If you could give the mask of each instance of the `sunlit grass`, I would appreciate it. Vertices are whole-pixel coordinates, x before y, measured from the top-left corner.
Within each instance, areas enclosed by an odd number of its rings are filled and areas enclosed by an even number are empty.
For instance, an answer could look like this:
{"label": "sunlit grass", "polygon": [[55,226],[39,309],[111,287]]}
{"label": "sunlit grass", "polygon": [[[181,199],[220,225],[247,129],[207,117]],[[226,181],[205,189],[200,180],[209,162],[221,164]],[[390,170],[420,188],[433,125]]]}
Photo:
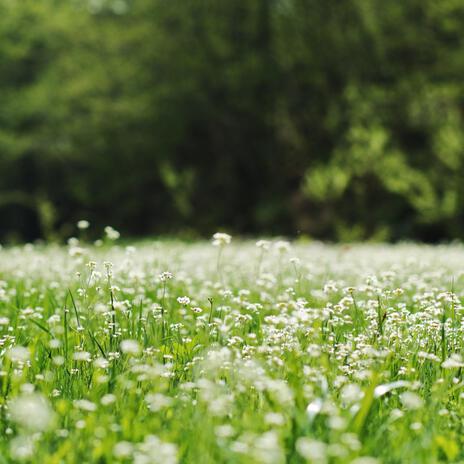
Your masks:
{"label": "sunlit grass", "polygon": [[292,244],[284,241],[232,242],[224,235],[217,235],[212,243],[147,242],[126,246],[105,243],[95,246],[73,240],[68,247],[26,245],[0,250],[0,374],[1,414],[0,462],[72,463],[76,462],[197,463],[350,463],[457,462],[464,459],[462,433],[463,399],[463,292],[464,248],[460,246],[379,245],[339,246]]}

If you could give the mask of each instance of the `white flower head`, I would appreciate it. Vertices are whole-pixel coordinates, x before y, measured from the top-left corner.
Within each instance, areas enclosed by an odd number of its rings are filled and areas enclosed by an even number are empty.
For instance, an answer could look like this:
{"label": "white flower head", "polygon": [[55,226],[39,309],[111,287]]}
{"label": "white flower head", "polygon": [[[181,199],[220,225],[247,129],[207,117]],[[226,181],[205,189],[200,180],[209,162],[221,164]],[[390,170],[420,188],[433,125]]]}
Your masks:
{"label": "white flower head", "polygon": [[326,462],[327,450],[327,444],[323,442],[315,440],[305,437],[299,437],[296,443],[296,449],[299,454],[304,458],[311,462]]}
{"label": "white flower head", "polygon": [[133,449],[134,448],[132,443],[126,441],[117,442],[113,449],[113,453],[116,458],[128,458],[132,455]]}
{"label": "white flower head", "polygon": [[442,367],[445,369],[461,368],[464,367],[464,363],[462,358],[459,354],[455,353],[456,354],[453,354],[446,360],[442,363]]}
{"label": "white flower head", "polygon": [[90,353],[85,351],[78,351],[73,353],[73,358],[75,361],[90,362],[92,358]]}
{"label": "white flower head", "polygon": [[271,243],[270,241],[266,240],[258,240],[256,243],[256,247],[266,251],[270,249]]}
{"label": "white flower head", "polygon": [[177,464],[178,460],[177,455],[177,447],[175,444],[163,442],[156,435],[147,435],[142,443],[137,444],[133,457],[133,462],[136,464]]}
{"label": "white flower head", "polygon": [[109,366],[109,361],[106,359],[102,357],[99,357],[94,360],[93,365],[97,368],[103,369],[107,369]]}
{"label": "white flower head", "polygon": [[36,393],[25,393],[11,400],[9,407],[12,420],[20,426],[28,430],[36,432],[47,430],[53,421],[54,413],[48,401],[43,395]]}
{"label": "white flower head", "polygon": [[190,299],[188,296],[177,297],[177,302],[183,306],[185,306],[189,305],[191,300]]}
{"label": "white flower head", "polygon": [[73,403],[76,408],[84,411],[91,412],[95,411],[97,409],[97,405],[94,403],[88,400],[84,399],[79,399],[81,400],[75,400]]}
{"label": "white flower head", "polygon": [[346,404],[353,404],[359,401],[363,398],[363,392],[359,386],[360,385],[354,384],[347,384],[342,388],[341,393],[341,397],[342,401]]}
{"label": "white flower head", "polygon": [[229,234],[218,232],[213,235],[213,239],[212,242],[213,246],[217,246],[222,247],[227,245],[231,243],[232,238]]}
{"label": "white flower head", "polygon": [[105,233],[107,238],[110,240],[117,240],[119,237],[120,239],[120,234],[117,230],[110,226],[106,226],[104,230]]}
{"label": "white flower head", "polygon": [[84,256],[87,252],[87,250],[81,247],[77,246],[73,246],[69,248],[69,255],[72,257],[79,257]]}
{"label": "white flower head", "polygon": [[33,441],[28,436],[20,435],[11,440],[10,445],[10,453],[12,458],[18,461],[26,461],[32,458],[35,450],[35,445]]}
{"label": "white flower head", "polygon": [[291,247],[290,243],[288,241],[280,240],[274,244],[274,246],[275,250],[282,254],[286,253],[290,251]]}
{"label": "white flower head", "polygon": [[90,225],[89,221],[85,220],[79,220],[77,223],[77,225],[78,229],[83,230],[88,229]]}
{"label": "white flower head", "polygon": [[121,341],[120,347],[122,352],[126,354],[132,355],[136,355],[140,353],[140,347],[139,343],[135,340],[126,339],[126,340]]}
{"label": "white flower head", "polygon": [[10,349],[7,354],[8,358],[13,362],[19,362],[23,363],[27,362],[30,358],[30,353],[27,347],[19,346],[15,346],[11,348]]}
{"label": "white flower head", "polygon": [[400,399],[403,405],[406,409],[413,410],[419,409],[423,406],[423,402],[422,398],[415,393],[407,391],[400,395]]}
{"label": "white flower head", "polygon": [[166,282],[164,281],[171,280],[173,278],[173,274],[172,273],[168,271],[165,271],[159,274],[159,278],[161,282]]}
{"label": "white flower head", "polygon": [[103,396],[100,401],[102,405],[107,406],[113,404],[117,399],[115,395],[113,394],[107,394]]}
{"label": "white flower head", "polygon": [[310,421],[312,421],[322,410],[323,406],[323,402],[321,398],[317,398],[314,400],[309,404],[308,405],[306,409],[306,413]]}

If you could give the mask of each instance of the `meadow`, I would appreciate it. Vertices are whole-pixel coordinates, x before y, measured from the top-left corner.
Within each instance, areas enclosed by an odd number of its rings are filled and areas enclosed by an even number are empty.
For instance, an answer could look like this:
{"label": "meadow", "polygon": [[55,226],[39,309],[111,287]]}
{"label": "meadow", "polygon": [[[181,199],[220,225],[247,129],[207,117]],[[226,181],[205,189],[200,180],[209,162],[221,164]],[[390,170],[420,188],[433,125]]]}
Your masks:
{"label": "meadow", "polygon": [[277,464],[289,463],[358,464],[464,462],[463,429],[464,422],[463,341],[464,249],[463,245],[431,246],[411,244],[387,245],[325,245],[317,242],[291,243],[281,240],[240,241],[219,233],[209,242],[146,241],[130,244],[119,243],[117,231],[108,228],[106,240],[93,244],[72,238],[67,245],[28,245],[0,249],[0,462],[68,463],[205,464],[213,463]]}

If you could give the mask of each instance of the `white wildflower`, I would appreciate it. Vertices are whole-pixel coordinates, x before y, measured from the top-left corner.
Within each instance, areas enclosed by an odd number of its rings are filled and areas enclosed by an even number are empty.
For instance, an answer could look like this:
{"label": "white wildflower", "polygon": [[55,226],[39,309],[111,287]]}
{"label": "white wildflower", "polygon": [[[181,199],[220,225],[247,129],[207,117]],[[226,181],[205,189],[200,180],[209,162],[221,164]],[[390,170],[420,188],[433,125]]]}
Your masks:
{"label": "white wildflower", "polygon": [[105,233],[107,238],[110,240],[117,240],[119,237],[120,239],[120,233],[112,227],[110,226],[106,226],[104,230]]}
{"label": "white wildflower", "polygon": [[159,280],[163,282],[169,280],[173,279],[173,275],[172,273],[168,271],[165,271],[160,274],[159,275]]}
{"label": "white wildflower", "polygon": [[7,353],[7,357],[13,362],[19,362],[24,363],[28,361],[30,357],[30,353],[28,349],[28,348],[21,346],[13,346]]}
{"label": "white wildflower", "polygon": [[54,418],[54,413],[47,399],[39,393],[25,393],[13,399],[9,404],[9,408],[12,420],[20,426],[31,431],[43,431],[49,428]]}
{"label": "white wildflower", "polygon": [[102,405],[107,406],[112,404],[115,403],[117,398],[116,397],[114,394],[107,394],[103,396],[100,401]]}
{"label": "white wildflower", "polygon": [[188,296],[181,296],[183,297],[178,297],[177,300],[178,303],[184,306],[189,305],[191,300],[190,299]]}
{"label": "white wildflower", "polygon": [[122,352],[126,354],[136,355],[140,353],[141,349],[139,344],[136,340],[132,340],[129,339],[121,341],[120,346]]}
{"label": "white wildflower", "polygon": [[95,411],[97,409],[97,405],[94,403],[88,400],[84,399],[79,399],[81,400],[75,400],[73,403],[75,407],[84,411],[91,412]]}
{"label": "white wildflower", "polygon": [[275,250],[282,254],[290,251],[291,247],[290,243],[287,241],[280,240],[276,242],[275,242],[274,246]]}
{"label": "white wildflower", "polygon": [[75,361],[86,362],[90,362],[91,360],[91,355],[89,352],[83,351],[78,351],[73,353],[73,358]]}
{"label": "white wildflower", "polygon": [[453,354],[446,360],[442,363],[442,367],[445,369],[449,369],[460,368],[464,367],[464,362],[462,358],[459,354],[455,353],[456,354]]}
{"label": "white wildflower", "polygon": [[129,458],[131,455],[133,451],[134,447],[132,443],[126,441],[117,442],[113,449],[113,453],[116,458],[120,459]]}
{"label": "white wildflower", "polygon": [[327,444],[323,442],[315,440],[305,437],[299,437],[296,443],[296,449],[299,454],[304,458],[313,463],[318,463],[322,464],[327,462]]}
{"label": "white wildflower", "polygon": [[79,220],[77,223],[77,225],[78,229],[83,230],[88,229],[90,225],[89,221],[85,220]]}
{"label": "white wildflower", "polygon": [[415,393],[407,391],[408,392],[405,392],[400,395],[400,399],[403,405],[406,409],[413,410],[419,409],[423,406],[423,402],[422,398]]}
{"label": "white wildflower", "polygon": [[256,243],[256,247],[266,251],[270,249],[271,243],[270,241],[266,240],[258,240]]}
{"label": "white wildflower", "polygon": [[321,411],[323,406],[323,402],[321,398],[317,398],[309,404],[308,405],[306,409],[306,413],[310,421],[312,421]]}
{"label": "white wildflower", "polygon": [[27,461],[33,457],[35,450],[35,445],[29,436],[19,435],[11,440],[10,445],[10,453],[12,458],[18,461]]}
{"label": "white wildflower", "polygon": [[144,442],[137,444],[133,455],[133,460],[134,464],[177,464],[177,446],[174,444],[161,441],[157,436],[151,435],[146,435]]}
{"label": "white wildflower", "polygon": [[218,246],[222,247],[227,245],[231,243],[232,238],[229,234],[217,232],[213,235],[213,239],[212,243],[214,246]]}

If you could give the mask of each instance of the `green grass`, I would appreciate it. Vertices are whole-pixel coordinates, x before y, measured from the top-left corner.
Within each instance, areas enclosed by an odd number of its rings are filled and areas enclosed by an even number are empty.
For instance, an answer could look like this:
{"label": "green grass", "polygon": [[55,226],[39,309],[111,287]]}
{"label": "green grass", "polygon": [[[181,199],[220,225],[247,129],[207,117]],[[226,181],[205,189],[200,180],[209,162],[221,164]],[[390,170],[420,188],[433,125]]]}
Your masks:
{"label": "green grass", "polygon": [[0,462],[83,463],[282,463],[413,463],[464,462],[463,300],[464,290],[464,250],[463,246],[377,245],[336,246],[272,243],[235,242],[216,247],[209,243],[185,244],[167,241],[135,243],[133,247],[111,245],[29,246],[0,249]]}

